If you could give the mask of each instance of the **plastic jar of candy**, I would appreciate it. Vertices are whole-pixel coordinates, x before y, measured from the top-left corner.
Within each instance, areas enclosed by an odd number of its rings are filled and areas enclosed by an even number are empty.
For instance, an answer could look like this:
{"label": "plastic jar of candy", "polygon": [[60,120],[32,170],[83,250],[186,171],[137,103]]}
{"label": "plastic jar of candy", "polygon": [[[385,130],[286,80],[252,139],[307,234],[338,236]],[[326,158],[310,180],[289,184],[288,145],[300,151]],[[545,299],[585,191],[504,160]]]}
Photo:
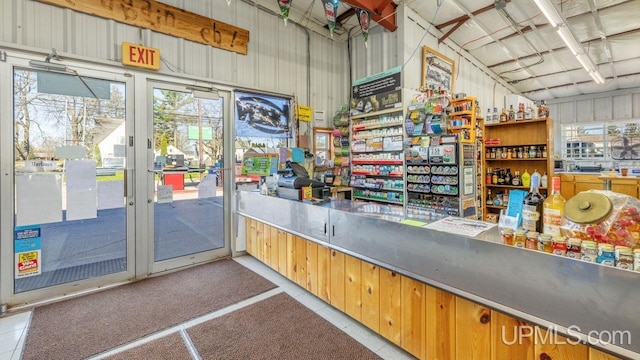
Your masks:
{"label": "plastic jar of candy", "polygon": [[506,227],[501,229],[501,239],[502,243],[508,245],[512,246],[514,242],[514,232],[512,228],[511,228]]}
{"label": "plastic jar of candy", "polygon": [[538,239],[539,233],[535,231],[529,231],[526,236],[525,244],[525,248],[533,250],[538,250]]}
{"label": "plastic jar of candy", "polygon": [[562,256],[566,256],[567,250],[567,246],[566,239],[562,236],[557,236],[552,238],[552,253],[556,255]]}
{"label": "plastic jar of candy", "polygon": [[589,262],[594,262],[594,264],[597,260],[597,254],[598,252],[596,242],[586,240],[582,242],[581,251],[581,260]]}
{"label": "plastic jar of candy", "polygon": [[621,269],[628,270],[632,270],[633,268],[634,258],[632,250],[628,247],[624,246],[615,246],[615,259],[616,267]]}
{"label": "plastic jar of candy", "polygon": [[634,249],[633,252],[634,260],[633,269],[636,271],[640,271],[640,249]]}
{"label": "plastic jar of candy", "polygon": [[514,242],[513,244],[515,247],[524,248],[526,240],[526,231],[523,229],[517,229],[515,233]]}
{"label": "plastic jar of candy", "polygon": [[552,239],[551,235],[547,234],[540,234],[538,238],[538,251],[549,253],[552,253]]}
{"label": "plastic jar of candy", "polygon": [[580,259],[581,257],[581,246],[582,242],[583,241],[578,238],[570,238],[567,242],[567,257],[575,259]]}
{"label": "plastic jar of candy", "polygon": [[615,266],[615,257],[614,246],[610,244],[602,243],[598,245],[597,263],[607,266]]}

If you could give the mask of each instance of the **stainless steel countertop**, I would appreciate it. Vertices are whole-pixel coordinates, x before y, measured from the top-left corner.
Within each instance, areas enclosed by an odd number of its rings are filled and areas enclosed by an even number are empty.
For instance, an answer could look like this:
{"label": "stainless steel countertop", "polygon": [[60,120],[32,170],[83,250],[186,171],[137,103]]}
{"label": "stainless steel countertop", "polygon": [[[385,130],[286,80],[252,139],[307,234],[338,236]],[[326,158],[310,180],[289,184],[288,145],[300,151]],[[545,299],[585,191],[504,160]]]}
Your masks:
{"label": "stainless steel countertop", "polygon": [[336,200],[319,205],[264,196],[254,192],[237,192],[237,214],[252,218],[421,281],[425,283],[547,329],[551,327],[560,334],[588,342],[587,334],[595,331],[605,337],[615,331],[628,331],[631,342],[615,344],[590,343],[594,346],[623,357],[640,358],[640,317],[637,312],[640,301],[640,272],[628,271],[500,244],[497,228],[473,238],[398,223],[402,217],[378,213],[382,209],[375,204],[368,207],[345,200]]}

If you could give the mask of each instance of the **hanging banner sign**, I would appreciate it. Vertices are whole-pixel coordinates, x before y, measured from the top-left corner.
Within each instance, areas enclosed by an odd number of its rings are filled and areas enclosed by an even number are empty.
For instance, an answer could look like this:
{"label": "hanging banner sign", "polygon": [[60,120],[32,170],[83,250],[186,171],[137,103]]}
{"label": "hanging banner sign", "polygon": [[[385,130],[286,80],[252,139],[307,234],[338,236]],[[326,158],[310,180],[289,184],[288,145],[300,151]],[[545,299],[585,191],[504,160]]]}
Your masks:
{"label": "hanging banner sign", "polygon": [[289,15],[289,11],[291,6],[292,0],[277,0],[280,11],[286,27]]}
{"label": "hanging banner sign", "polygon": [[57,6],[130,25],[139,28],[149,29],[153,31],[241,54],[246,55],[249,41],[249,31],[229,24],[153,0],[101,1],[37,0],[39,2]]}
{"label": "hanging banner sign", "polygon": [[298,120],[300,121],[311,122],[312,120],[312,107],[300,105],[298,105],[297,108]]}
{"label": "hanging banner sign", "polygon": [[41,257],[41,227],[38,225],[32,225],[30,226],[26,226],[16,227],[14,233],[15,270],[15,278],[17,279],[31,276],[40,275],[42,270]]}
{"label": "hanging banner sign", "polygon": [[367,47],[368,35],[371,16],[370,12],[366,10],[358,8],[355,9],[362,32],[364,40],[365,46],[366,47]]}
{"label": "hanging banner sign", "polygon": [[335,1],[329,0],[322,0],[323,5],[331,37],[333,37],[333,32],[336,26],[336,12],[337,8],[336,3],[333,2]]}
{"label": "hanging banner sign", "polygon": [[155,48],[147,47],[126,42],[122,42],[122,61],[123,65],[131,66],[155,70],[160,70],[160,50]]}

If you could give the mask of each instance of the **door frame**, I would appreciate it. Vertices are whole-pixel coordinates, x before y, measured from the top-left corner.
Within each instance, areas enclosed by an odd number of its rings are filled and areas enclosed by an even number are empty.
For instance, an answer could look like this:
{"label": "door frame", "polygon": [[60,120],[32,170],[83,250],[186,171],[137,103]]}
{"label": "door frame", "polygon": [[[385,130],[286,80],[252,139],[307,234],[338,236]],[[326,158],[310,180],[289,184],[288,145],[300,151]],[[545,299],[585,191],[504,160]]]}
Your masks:
{"label": "door frame", "polygon": [[[129,192],[126,205],[126,249],[127,267],[126,271],[42,288],[14,294],[14,255],[13,242],[15,203],[14,161],[13,156],[14,102],[13,81],[0,82],[0,117],[9,120],[0,122],[0,143],[5,144],[0,151],[0,195],[4,205],[0,211],[0,273],[0,304],[7,304],[14,308],[31,305],[78,293],[120,284],[132,280],[135,276],[135,263],[136,219],[137,208],[135,198],[137,192],[133,183],[133,170],[136,153],[135,148],[136,144],[132,147],[127,144],[126,170],[130,169],[127,187]],[[82,76],[91,77],[125,84],[125,129],[126,137],[135,136],[134,117],[134,79],[111,67],[65,59],[64,64]],[[24,52],[7,50],[7,62],[0,62],[0,76],[4,79],[12,79],[16,70],[25,69],[42,70],[31,67],[29,61],[42,59]]]}
{"label": "door frame", "polygon": [[[206,262],[219,258],[231,256],[232,213],[231,209],[232,199],[232,177],[226,164],[223,170],[223,217],[224,247],[203,252],[155,262],[154,257],[154,184],[153,165],[154,159],[153,146],[154,142],[153,135],[153,88],[159,88],[178,91],[191,92],[186,87],[195,83],[176,78],[150,77],[145,80],[146,92],[145,116],[135,117],[139,119],[146,119],[144,132],[145,136],[138,139],[145,141],[144,147],[139,147],[141,153],[144,149],[144,154],[140,154],[141,158],[137,164],[139,169],[145,169],[146,176],[139,178],[145,178],[144,193],[146,198],[137,200],[146,202],[146,227],[145,231],[146,247],[137,249],[145,258],[143,262],[147,264],[147,275],[159,273]],[[233,163],[233,141],[229,144],[233,132],[231,106],[232,92],[216,85],[220,96],[223,101],[223,158],[224,164]],[[147,144],[152,145],[149,149]],[[143,246],[142,242],[137,242]]]}

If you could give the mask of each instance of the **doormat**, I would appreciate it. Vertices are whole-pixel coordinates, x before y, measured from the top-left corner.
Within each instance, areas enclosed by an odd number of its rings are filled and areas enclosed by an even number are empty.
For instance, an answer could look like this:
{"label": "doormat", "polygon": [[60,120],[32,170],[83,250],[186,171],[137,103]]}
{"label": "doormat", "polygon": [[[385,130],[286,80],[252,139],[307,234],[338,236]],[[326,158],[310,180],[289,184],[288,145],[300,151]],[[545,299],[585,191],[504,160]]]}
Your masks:
{"label": "doormat", "polygon": [[254,296],[276,287],[273,283],[232,260],[221,260],[180,271],[144,280],[96,293],[35,308],[29,328],[23,353],[23,359],[83,359],[176,325]]}
{"label": "doormat", "polygon": [[285,293],[281,293],[241,309],[187,329],[188,334],[202,359],[381,359],[377,355],[333,325]]}

